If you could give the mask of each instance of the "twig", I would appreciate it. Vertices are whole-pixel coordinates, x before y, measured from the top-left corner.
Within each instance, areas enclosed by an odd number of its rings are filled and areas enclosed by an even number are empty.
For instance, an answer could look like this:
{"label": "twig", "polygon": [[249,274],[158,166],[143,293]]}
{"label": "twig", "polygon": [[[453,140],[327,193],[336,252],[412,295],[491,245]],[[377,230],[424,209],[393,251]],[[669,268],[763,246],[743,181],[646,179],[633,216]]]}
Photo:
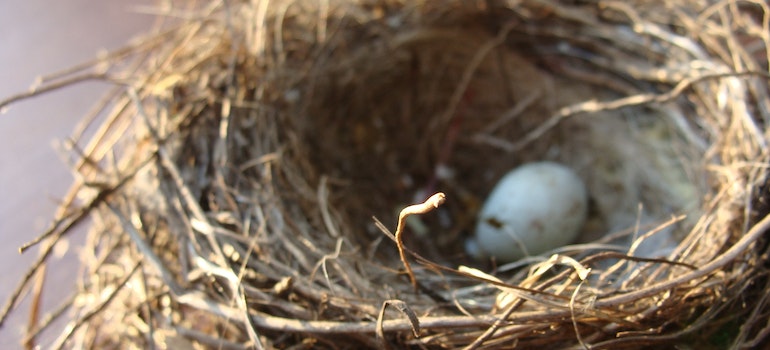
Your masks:
{"label": "twig", "polygon": [[418,214],[424,214],[429,212],[438,207],[445,202],[446,198],[444,193],[439,192],[429,197],[424,203],[409,206],[400,211],[398,225],[395,234],[396,241],[402,263],[403,263],[411,282],[415,289],[417,288],[417,281],[406,257],[402,240],[403,229],[405,225],[405,220],[408,216]]}
{"label": "twig", "polygon": [[[534,297],[534,295],[538,295],[554,299],[558,299],[567,302],[570,298],[536,289],[522,287],[517,285],[508,284],[503,282],[498,279],[492,279],[472,273],[467,272],[437,264],[403,246],[404,251],[415,257],[418,262],[425,265],[430,269],[448,272],[460,276],[469,278],[499,287],[516,290],[532,294],[525,297],[530,300],[543,304],[549,303],[541,298]],[[395,236],[375,217],[373,217],[376,226],[392,240],[396,241]],[[559,305],[559,307],[567,307]],[[566,271],[570,273],[573,271]]]}
{"label": "twig", "polygon": [[[284,332],[307,334],[343,334],[362,333],[375,334],[377,330],[377,322],[367,321],[338,321],[304,320],[275,316],[251,309],[249,313],[255,328]],[[501,321],[500,317],[492,315],[476,315],[472,316],[427,316],[420,318],[420,329],[436,329],[459,328],[486,326]],[[179,303],[223,317],[235,319],[243,312],[234,307],[215,302],[207,298],[201,298],[198,292],[187,292],[176,299]],[[548,310],[522,311],[508,317],[502,322],[509,323],[546,322],[550,320],[559,320],[570,316],[570,312],[567,308],[558,310]],[[390,320],[384,320],[382,326],[383,332],[391,332],[414,331],[414,325],[410,319],[394,319]]]}
{"label": "twig", "polygon": [[93,80],[105,81],[117,84],[124,84],[126,83],[104,73],[88,73],[53,83],[40,87],[33,87],[28,91],[14,95],[0,101],[0,112],[9,105],[22,100],[37,96],[66,87],[82,82]]}
{"label": "twig", "polygon": [[107,203],[107,207],[112,211],[113,215],[117,218],[137,249],[142,255],[145,261],[154,267],[173,294],[178,295],[182,293],[182,289],[176,282],[172,274],[165,266],[160,258],[153,251],[150,245],[143,239],[133,223],[112,203]]}
{"label": "twig", "polygon": [[[27,334],[31,334],[32,331],[38,327],[39,322],[40,310],[42,302],[43,288],[45,284],[45,279],[47,266],[44,262],[37,274],[37,278],[33,287],[33,293],[32,304],[30,308],[30,314],[27,329]],[[24,346],[30,350],[37,348],[35,344],[36,340],[34,335],[31,335],[24,340]]]}
{"label": "twig", "polygon": [[577,286],[571,296],[569,305],[570,307],[571,317],[570,317],[576,337],[580,345],[582,345],[585,350],[590,350],[591,346],[584,340],[580,332],[578,325],[578,320],[575,313],[575,301],[578,295],[579,291],[581,287],[585,282],[585,280],[581,278],[581,282]]}
{"label": "twig", "polygon": [[504,150],[508,152],[513,152],[521,150],[532,142],[538,139],[565,119],[580,114],[614,110],[653,103],[664,103],[672,100],[680,96],[687,89],[700,82],[713,79],[720,79],[730,77],[738,77],[757,76],[770,79],[770,73],[759,71],[742,71],[744,72],[711,73],[693,77],[689,77],[681,81],[668,91],[660,94],[652,93],[645,93],[602,102],[591,100],[563,107],[533,130],[516,142],[506,146]]}
{"label": "twig", "polygon": [[399,300],[388,300],[384,301],[377,319],[376,328],[376,336],[380,342],[384,349],[391,349],[390,343],[385,339],[383,323],[384,321],[386,307],[390,305],[396,307],[400,312],[406,316],[412,326],[412,331],[415,337],[419,337],[420,331],[420,323],[419,319],[413,310],[411,310],[406,302]]}
{"label": "twig", "polygon": [[691,272],[661,283],[655,284],[642,289],[601,300],[596,303],[596,307],[614,307],[669,290],[680,284],[697,279],[713,272],[719,268],[737,259],[739,254],[743,253],[749,246],[755,242],[770,229],[770,215],[767,215],[755,225],[737,242],[721,255],[716,257],[710,262],[703,266]]}
{"label": "twig", "polygon": [[325,226],[327,231],[331,237],[336,238],[340,236],[338,228],[334,225],[329,208],[328,201],[328,197],[329,193],[327,184],[328,180],[328,176],[322,176],[318,187],[317,194],[318,206]]}
{"label": "twig", "polygon": [[23,343],[27,343],[31,338],[36,337],[44,330],[48,328],[51,324],[61,316],[69,309],[74,305],[77,293],[73,292],[54,310],[46,314],[33,330],[29,330],[22,340]]}
{"label": "twig", "polygon": [[73,213],[64,209],[71,206],[77,194],[82,191],[84,186],[95,187],[94,184],[79,182],[73,185],[65,201],[60,207],[55,219],[46,231],[32,240],[24,244],[19,248],[19,252],[23,253],[28,249],[49,237],[59,234],[64,234],[84,219],[93,209],[106,200],[108,196],[120,189],[129,181],[146,165],[155,160],[155,156],[153,155],[140,162],[136,167],[128,171],[128,174],[118,179],[114,185],[99,185],[97,194],[86,204],[81,206]]}
{"label": "twig", "polygon": [[117,284],[115,290],[106,297],[102,302],[79,319],[73,321],[67,326],[64,334],[57,340],[55,345],[50,348],[54,349],[59,349],[63,348],[67,341],[74,335],[77,330],[88,322],[92,318],[104,310],[118,294],[128,282],[139,268],[142,262],[141,261],[136,263],[130,272]]}
{"label": "twig", "polygon": [[[257,329],[252,317],[250,317],[248,304],[246,300],[244,288],[238,276],[229,268],[223,268],[197,255],[193,260],[197,267],[209,274],[223,278],[227,283],[229,290],[229,295],[237,306],[237,308],[228,305],[227,308],[233,308],[236,312],[226,314],[227,320],[242,320],[243,325],[255,349],[260,350],[264,349],[264,345],[261,343]],[[176,295],[182,295],[181,292]]]}
{"label": "twig", "polygon": [[[0,312],[0,328],[2,327],[11,310],[17,306],[16,304],[24,289],[51,254],[56,243],[68,232],[79,223],[99,204],[106,201],[109,196],[120,188],[126,183],[133,178],[134,175],[156,157],[148,157],[127,175],[119,180],[118,183],[111,187],[101,188],[98,194],[88,203],[82,206],[74,213],[59,216],[57,220],[53,222],[48,230],[36,238],[22,246],[20,250],[21,253],[33,246],[41,242],[47,238],[51,238],[51,244],[43,248],[42,252],[38,258],[32,265],[8,299]],[[78,184],[77,186],[83,186],[83,184]]]}
{"label": "twig", "polygon": [[505,310],[503,314],[495,318],[494,322],[479,336],[470,344],[463,350],[472,350],[476,349],[483,344],[483,342],[492,337],[497,330],[502,326],[508,322],[513,322],[508,319],[518,307],[521,302],[523,302],[523,299],[518,299],[521,301],[511,303],[509,307]]}
{"label": "twig", "polygon": [[0,329],[3,325],[11,311],[15,308],[20,297],[25,288],[46,261],[52,252],[54,247],[59,240],[63,236],[65,231],[57,231],[53,236],[49,245],[45,246],[42,252],[32,265],[11,294],[0,312]]}
{"label": "twig", "polygon": [[247,344],[243,344],[239,342],[234,342],[228,341],[219,337],[212,336],[200,331],[188,328],[178,326],[173,329],[180,335],[194,340],[205,346],[218,349],[230,349],[234,350],[239,349],[251,349]]}

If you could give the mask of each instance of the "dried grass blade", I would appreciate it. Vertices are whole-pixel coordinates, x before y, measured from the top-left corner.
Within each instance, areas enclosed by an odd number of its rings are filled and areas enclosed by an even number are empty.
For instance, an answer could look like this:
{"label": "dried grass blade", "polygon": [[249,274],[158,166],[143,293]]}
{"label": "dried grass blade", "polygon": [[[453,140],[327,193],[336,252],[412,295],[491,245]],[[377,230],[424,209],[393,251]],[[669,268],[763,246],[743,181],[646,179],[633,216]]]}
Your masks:
{"label": "dried grass blade", "polygon": [[377,319],[376,330],[376,337],[383,347],[387,348],[391,348],[389,342],[385,339],[384,324],[385,311],[388,306],[393,306],[407,318],[411,326],[413,335],[417,338],[420,336],[420,320],[414,312],[408,305],[407,303],[401,300],[397,300],[388,300],[384,301]]}

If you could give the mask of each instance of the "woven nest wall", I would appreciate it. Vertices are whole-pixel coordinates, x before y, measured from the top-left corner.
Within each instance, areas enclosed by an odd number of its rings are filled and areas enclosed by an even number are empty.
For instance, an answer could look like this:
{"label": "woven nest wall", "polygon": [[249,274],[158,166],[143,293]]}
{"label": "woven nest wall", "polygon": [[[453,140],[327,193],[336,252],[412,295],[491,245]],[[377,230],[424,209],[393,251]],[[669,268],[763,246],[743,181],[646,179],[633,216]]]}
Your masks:
{"label": "woven nest wall", "polygon": [[[453,1],[407,2],[375,1],[217,3],[160,10],[177,20],[163,30],[101,60],[89,73],[76,72],[68,79],[103,78],[121,86],[108,102],[112,109],[92,140],[77,147],[79,180],[43,248],[50,249],[72,224],[90,213],[92,223],[84,253],[85,267],[67,327],[55,346],[211,348],[515,348],[551,347],[634,348],[659,343],[725,347],[758,346],[768,334],[766,207],[768,92],[768,8],[763,2],[691,2]],[[462,245],[472,233],[479,207],[499,177],[518,165],[540,160],[556,161],[573,168],[586,184],[590,200],[589,219],[575,244],[506,265],[470,259]],[[417,281],[417,289],[409,281],[392,235],[401,209],[439,191],[446,193],[446,204],[410,222],[403,238]]]}

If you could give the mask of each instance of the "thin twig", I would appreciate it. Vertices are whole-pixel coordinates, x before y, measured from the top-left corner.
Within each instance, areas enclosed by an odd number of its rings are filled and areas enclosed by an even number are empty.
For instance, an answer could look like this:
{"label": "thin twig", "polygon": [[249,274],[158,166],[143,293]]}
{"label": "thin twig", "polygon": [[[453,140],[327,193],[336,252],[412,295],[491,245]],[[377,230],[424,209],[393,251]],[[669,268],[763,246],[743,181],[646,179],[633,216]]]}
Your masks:
{"label": "thin twig", "polygon": [[715,73],[705,74],[693,77],[689,77],[681,81],[668,91],[660,94],[654,93],[647,93],[634,95],[621,98],[610,101],[601,102],[593,100],[579,103],[567,106],[560,109],[552,116],[539,125],[533,130],[524,136],[521,140],[504,147],[507,152],[512,152],[519,151],[534,141],[542,137],[545,133],[553,128],[566,118],[581,114],[615,110],[630,107],[643,105],[651,103],[662,103],[670,101],[678,97],[688,88],[699,82],[714,79],[720,79],[728,77],[735,77],[758,76],[770,79],[770,73],[759,71],[747,71],[743,72]]}
{"label": "thin twig", "polygon": [[[292,319],[272,315],[254,310],[248,310],[255,328],[284,332],[291,332],[303,334],[340,334],[363,333],[374,334],[377,330],[377,323],[370,321],[324,321]],[[473,316],[424,316],[419,319],[421,329],[443,329],[487,326],[502,319],[493,315],[475,315]],[[179,302],[188,306],[223,317],[236,319],[243,312],[233,307],[200,297],[196,292],[189,292],[175,299]],[[560,310],[550,310],[522,311],[505,319],[504,323],[512,324],[562,319],[570,316],[569,308]],[[414,331],[414,324],[408,319],[383,320],[382,326],[383,332],[391,332]]]}
{"label": "thin twig", "polygon": [[56,309],[46,314],[40,322],[38,322],[37,326],[34,330],[29,330],[22,340],[23,343],[27,343],[31,338],[36,337],[44,330],[48,328],[51,324],[65,313],[69,309],[73,306],[78,292],[72,292]]}
{"label": "thin twig", "polygon": [[17,306],[17,303],[27,285],[45,263],[52,252],[56,244],[63,235],[65,231],[59,231],[51,237],[51,243],[43,248],[41,253],[18,284],[8,299],[0,312],[0,328],[1,328],[12,310]]}
{"label": "thin twig", "polygon": [[114,205],[108,202],[107,206],[118,219],[126,233],[127,233],[138,250],[150,265],[154,267],[173,294],[177,295],[181,294],[182,289],[176,282],[173,275],[165,266],[162,261],[153,251],[150,245],[143,239],[133,223]]}
{"label": "thin twig", "polygon": [[420,321],[414,312],[409,308],[408,304],[401,300],[388,300],[384,301],[377,319],[375,333],[383,348],[390,350],[392,348],[390,343],[385,338],[385,334],[383,325],[386,307],[390,305],[396,307],[402,314],[406,316],[412,326],[413,335],[417,338],[420,334]]}
{"label": "thin twig", "polygon": [[[437,264],[411,250],[404,246],[403,250],[413,256],[420,263],[425,265],[430,269],[447,272],[481,282],[508,289],[512,289],[531,294],[526,298],[544,304],[550,303],[536,297],[534,295],[560,300],[568,301],[567,297],[562,296],[536,289],[522,287],[517,285],[513,285],[505,283],[499,280],[490,279],[476,274],[466,272],[456,269]],[[377,227],[389,238],[396,243],[396,239],[378,219],[373,218]],[[571,271],[566,272],[571,273]]]}
{"label": "thin twig", "polygon": [[66,330],[51,348],[54,349],[62,349],[67,342],[75,333],[78,329],[87,323],[91,319],[103,311],[112,301],[129,281],[141,265],[141,261],[136,263],[130,272],[120,281],[116,284],[116,288],[98,305],[81,317],[71,322],[66,328]]}
{"label": "thin twig", "polygon": [[[30,313],[27,328],[27,334],[31,334],[33,330],[37,328],[39,323],[40,310],[43,298],[43,291],[45,283],[47,265],[44,263],[38,272],[35,284],[33,290],[32,304],[30,308]],[[27,349],[31,350],[36,348],[35,342],[36,340],[34,336],[30,336],[25,339],[24,344]]]}
{"label": "thin twig", "polygon": [[13,103],[67,87],[83,82],[94,80],[110,82],[117,84],[125,84],[125,82],[116,78],[110,76],[104,73],[88,73],[82,75],[76,76],[49,84],[41,87],[35,87],[26,92],[21,93],[11,96],[0,101],[0,111],[2,111],[8,106]]}
{"label": "thin twig", "polygon": [[395,235],[397,245],[402,263],[403,263],[411,282],[416,291],[417,288],[417,281],[409,263],[405,255],[402,239],[403,230],[405,225],[405,219],[409,216],[417,214],[425,214],[437,208],[446,201],[446,197],[444,193],[439,192],[431,196],[424,203],[409,206],[401,210]]}
{"label": "thin twig", "polygon": [[770,229],[770,215],[766,215],[762,220],[755,225],[737,242],[721,255],[715,258],[705,265],[691,272],[682,275],[667,281],[656,284],[631,292],[600,300],[596,302],[596,307],[614,307],[669,290],[678,285],[697,279],[713,272],[719,268],[738,258],[740,254],[744,253],[746,249]]}

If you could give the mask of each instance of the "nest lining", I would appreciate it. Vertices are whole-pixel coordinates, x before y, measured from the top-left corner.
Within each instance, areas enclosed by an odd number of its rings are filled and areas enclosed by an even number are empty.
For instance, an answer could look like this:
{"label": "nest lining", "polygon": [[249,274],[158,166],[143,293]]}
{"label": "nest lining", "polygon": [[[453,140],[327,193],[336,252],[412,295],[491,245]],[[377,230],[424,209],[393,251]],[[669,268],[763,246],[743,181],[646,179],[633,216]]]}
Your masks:
{"label": "nest lining", "polygon": [[[658,342],[686,342],[695,330],[709,334],[729,333],[733,345],[761,340],[763,332],[757,322],[767,303],[760,298],[753,313],[738,306],[738,301],[757,294],[766,282],[759,269],[764,248],[756,223],[765,213],[754,210],[765,177],[767,100],[766,55],[729,46],[734,37],[694,30],[738,24],[707,16],[693,20],[702,9],[693,3],[681,4],[669,12],[606,3],[577,5],[542,1],[470,3],[448,1],[426,4],[335,2],[317,6],[277,1],[264,7],[242,3],[217,3],[192,11],[199,14],[153,39],[137,44],[134,51],[148,53],[100,134],[84,152],[83,178],[113,185],[102,188],[80,182],[74,192],[93,209],[95,223],[89,238],[86,277],[71,328],[56,345],[72,344],[72,337],[96,347],[112,344],[243,347],[309,345],[332,348],[406,346],[481,348],[548,345],[608,347],[649,345]],[[502,269],[465,258],[461,242],[470,232],[480,203],[499,177],[518,164],[548,158],[572,166],[588,184],[593,210],[580,245],[558,251],[575,259],[576,267],[535,256]],[[416,292],[402,273],[394,244],[375,226],[372,214],[392,229],[399,209],[438,190],[448,193],[447,205],[422,218],[428,231],[406,237],[422,290]],[[663,259],[648,260],[625,256],[628,239],[656,237],[668,232],[681,242]],[[770,15],[757,6],[728,10],[709,9],[741,20],[741,40],[755,39],[747,15]],[[591,267],[590,279],[583,280],[575,273]],[[743,327],[735,325],[738,315],[747,315]],[[458,265],[473,265],[477,270],[456,270]],[[102,135],[120,135],[118,142]],[[731,47],[737,58],[724,54]]]}

